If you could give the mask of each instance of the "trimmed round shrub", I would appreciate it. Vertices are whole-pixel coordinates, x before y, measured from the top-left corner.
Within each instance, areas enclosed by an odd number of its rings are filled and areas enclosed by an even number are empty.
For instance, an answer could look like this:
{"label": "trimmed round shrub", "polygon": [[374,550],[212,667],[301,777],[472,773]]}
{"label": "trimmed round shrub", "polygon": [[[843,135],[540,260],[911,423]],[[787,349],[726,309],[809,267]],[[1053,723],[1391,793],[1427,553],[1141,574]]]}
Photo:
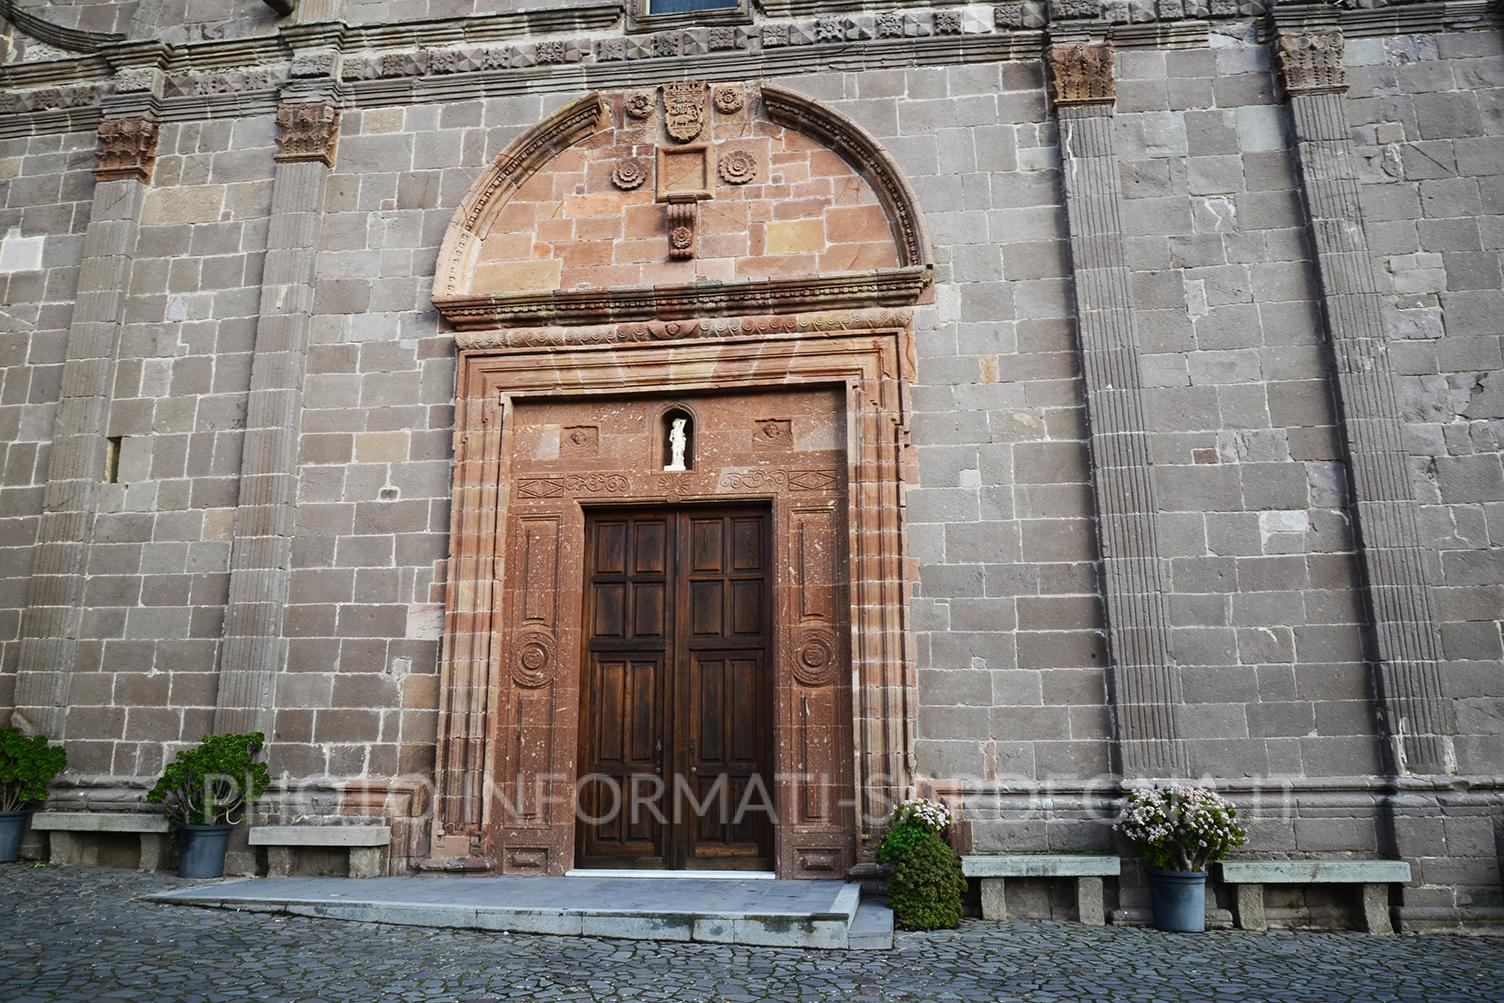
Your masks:
{"label": "trimmed round shrub", "polygon": [[948,843],[931,833],[925,832],[908,845],[905,852],[893,862],[893,872],[887,881],[887,900],[899,928],[907,930],[929,930],[955,928],[960,922],[965,879],[958,860]]}

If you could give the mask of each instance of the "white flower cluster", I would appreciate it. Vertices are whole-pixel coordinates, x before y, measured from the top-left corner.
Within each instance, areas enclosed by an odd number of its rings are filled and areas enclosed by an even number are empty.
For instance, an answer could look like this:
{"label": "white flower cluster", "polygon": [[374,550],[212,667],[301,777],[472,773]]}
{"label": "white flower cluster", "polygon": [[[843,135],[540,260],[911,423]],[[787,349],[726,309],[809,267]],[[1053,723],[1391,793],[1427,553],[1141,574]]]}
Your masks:
{"label": "white flower cluster", "polygon": [[937,835],[943,834],[952,823],[951,811],[941,802],[925,798],[909,798],[900,804],[893,816],[893,825],[914,824],[920,825]]}
{"label": "white flower cluster", "polygon": [[1114,825],[1115,830],[1136,844],[1151,865],[1164,870],[1199,871],[1245,841],[1247,832],[1236,820],[1237,810],[1229,801],[1210,789],[1171,784],[1161,787],[1132,789],[1128,792],[1122,814]]}

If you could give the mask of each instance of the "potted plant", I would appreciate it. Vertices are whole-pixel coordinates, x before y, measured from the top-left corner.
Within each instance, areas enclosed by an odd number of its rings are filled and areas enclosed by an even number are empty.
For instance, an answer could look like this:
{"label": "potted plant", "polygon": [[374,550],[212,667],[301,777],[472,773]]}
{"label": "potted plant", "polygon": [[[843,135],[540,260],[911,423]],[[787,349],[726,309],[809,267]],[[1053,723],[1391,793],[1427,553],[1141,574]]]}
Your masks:
{"label": "potted plant", "polygon": [[1162,787],[1130,789],[1122,813],[1113,828],[1137,846],[1148,864],[1154,926],[1163,931],[1202,932],[1205,928],[1206,867],[1246,841],[1247,831],[1236,821],[1237,809],[1228,801],[1210,789],[1174,784]]}
{"label": "potted plant", "polygon": [[196,746],[177,753],[146,798],[149,802],[162,804],[168,818],[178,832],[179,876],[211,879],[222,876],[229,835],[271,782],[266,764],[254,761],[264,744],[264,734],[256,733],[207,736]]}
{"label": "potted plant", "polygon": [[895,812],[888,829],[876,852],[877,860],[892,867],[887,884],[887,899],[898,927],[909,930],[926,930],[956,927],[960,922],[965,881],[959,862],[945,836],[953,820],[949,809],[938,801],[914,797],[903,802]]}
{"label": "potted plant", "polygon": [[62,747],[48,744],[47,738],[40,734],[27,739],[17,727],[0,728],[0,863],[18,860],[21,841],[29,813],[26,805],[46,798],[48,783],[66,768],[66,753]]}

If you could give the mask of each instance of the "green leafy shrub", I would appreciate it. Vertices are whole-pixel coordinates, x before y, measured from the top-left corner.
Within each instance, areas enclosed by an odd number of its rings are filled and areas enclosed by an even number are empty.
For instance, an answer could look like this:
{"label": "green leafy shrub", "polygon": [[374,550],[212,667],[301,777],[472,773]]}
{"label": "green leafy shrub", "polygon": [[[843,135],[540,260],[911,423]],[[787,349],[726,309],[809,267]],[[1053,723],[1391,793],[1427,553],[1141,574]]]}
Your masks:
{"label": "green leafy shrub", "polygon": [[196,746],[177,753],[147,797],[148,802],[163,804],[166,815],[176,825],[214,825],[237,824],[271,783],[267,765],[254,761],[264,744],[264,734],[256,733],[207,736]]}
{"label": "green leafy shrub", "polygon": [[932,833],[924,832],[909,845],[903,856],[896,860],[893,871],[887,882],[887,900],[899,928],[909,930],[927,930],[953,928],[959,924],[962,912],[962,899],[965,883],[960,864],[949,844]]}
{"label": "green leafy shrub", "polygon": [[909,848],[927,834],[943,838],[948,830],[952,819],[950,811],[942,802],[925,798],[909,798],[902,802],[893,813],[888,830],[875,853],[879,863],[894,864],[905,855]]}
{"label": "green leafy shrub", "polygon": [[66,768],[66,753],[62,747],[48,744],[47,738],[41,734],[27,739],[17,727],[0,728],[0,811],[13,812],[22,810],[26,804],[46,798],[48,783]]}

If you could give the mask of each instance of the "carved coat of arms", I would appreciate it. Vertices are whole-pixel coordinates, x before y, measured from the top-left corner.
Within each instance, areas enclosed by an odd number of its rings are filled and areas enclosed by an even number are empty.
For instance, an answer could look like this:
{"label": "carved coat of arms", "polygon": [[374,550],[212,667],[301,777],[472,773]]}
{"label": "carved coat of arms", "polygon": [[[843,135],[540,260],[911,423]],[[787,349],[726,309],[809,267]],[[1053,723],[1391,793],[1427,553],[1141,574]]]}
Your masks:
{"label": "carved coat of arms", "polygon": [[661,91],[663,98],[665,127],[672,138],[680,142],[689,142],[699,137],[703,130],[706,114],[707,85],[705,81],[678,81],[662,84]]}

